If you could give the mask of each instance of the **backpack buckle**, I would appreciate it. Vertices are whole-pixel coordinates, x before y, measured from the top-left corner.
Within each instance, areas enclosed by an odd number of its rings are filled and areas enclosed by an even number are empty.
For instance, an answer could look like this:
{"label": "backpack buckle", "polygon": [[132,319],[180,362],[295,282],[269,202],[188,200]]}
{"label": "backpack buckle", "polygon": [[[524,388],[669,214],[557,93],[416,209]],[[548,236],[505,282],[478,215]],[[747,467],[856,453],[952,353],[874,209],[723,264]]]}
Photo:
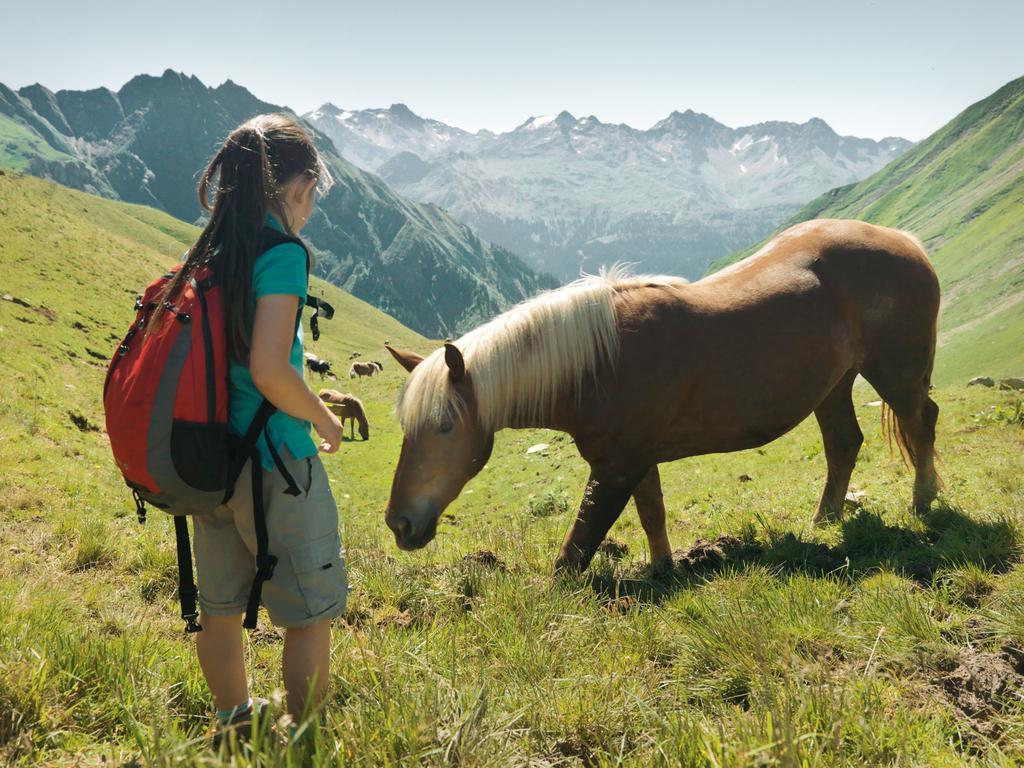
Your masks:
{"label": "backpack buckle", "polygon": [[257,570],[256,579],[262,581],[270,580],[272,578],[278,559],[276,556],[268,554],[264,555],[258,555],[256,559]]}
{"label": "backpack buckle", "polygon": [[136,489],[132,489],[132,497],[136,505],[136,511],[139,523],[143,525],[146,521],[146,512],[145,503]]}
{"label": "backpack buckle", "polygon": [[193,612],[182,616],[186,623],[185,632],[187,634],[197,633],[202,631],[202,626],[198,621],[198,613]]}

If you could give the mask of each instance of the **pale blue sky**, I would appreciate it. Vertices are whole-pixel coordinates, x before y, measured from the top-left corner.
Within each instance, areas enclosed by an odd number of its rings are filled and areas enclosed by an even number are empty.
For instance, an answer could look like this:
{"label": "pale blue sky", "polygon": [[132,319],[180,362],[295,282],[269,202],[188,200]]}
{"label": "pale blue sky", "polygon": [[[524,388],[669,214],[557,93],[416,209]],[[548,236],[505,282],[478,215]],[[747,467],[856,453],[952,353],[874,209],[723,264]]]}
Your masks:
{"label": "pale blue sky", "polygon": [[879,138],[889,134],[921,139],[971,103],[1024,73],[1024,0],[892,0],[743,2],[520,0],[501,2],[454,0],[394,0],[277,2],[193,2],[11,0],[1,11],[4,44],[0,49],[0,81],[16,88],[37,81],[51,88],[119,87],[135,73],[159,74],[168,67],[195,75],[211,86],[231,77],[265,100],[305,112],[329,100],[344,108],[375,107],[402,100],[418,113],[469,128],[509,129],[531,115],[569,111],[644,128],[674,110],[696,109],[732,126],[774,119],[801,121],[819,115],[841,133]]}

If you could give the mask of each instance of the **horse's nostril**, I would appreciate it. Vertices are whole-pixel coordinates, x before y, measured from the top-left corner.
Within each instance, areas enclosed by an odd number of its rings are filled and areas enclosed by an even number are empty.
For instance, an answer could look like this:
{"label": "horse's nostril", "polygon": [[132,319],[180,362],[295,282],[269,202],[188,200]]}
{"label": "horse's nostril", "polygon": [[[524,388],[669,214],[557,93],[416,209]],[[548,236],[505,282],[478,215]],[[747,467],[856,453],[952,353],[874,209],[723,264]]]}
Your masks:
{"label": "horse's nostril", "polygon": [[405,516],[399,518],[394,522],[389,524],[395,534],[402,538],[407,537],[411,531],[412,527],[410,520]]}

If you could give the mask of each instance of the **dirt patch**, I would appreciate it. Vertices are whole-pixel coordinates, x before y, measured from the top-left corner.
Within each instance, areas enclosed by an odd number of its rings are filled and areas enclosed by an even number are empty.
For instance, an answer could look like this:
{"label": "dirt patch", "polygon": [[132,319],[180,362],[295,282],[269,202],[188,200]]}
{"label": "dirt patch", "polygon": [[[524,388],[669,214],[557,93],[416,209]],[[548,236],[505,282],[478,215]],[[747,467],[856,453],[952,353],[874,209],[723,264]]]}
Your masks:
{"label": "dirt patch", "polygon": [[95,359],[105,361],[109,360],[109,356],[101,352],[96,351],[90,348],[86,347],[85,352],[91,357]]}
{"label": "dirt patch", "polygon": [[624,614],[629,612],[640,605],[640,601],[637,597],[630,595],[625,595],[617,598],[609,602],[603,606],[605,611],[612,614]]}
{"label": "dirt patch", "polygon": [[398,612],[381,617],[376,622],[378,627],[382,629],[405,629],[413,625],[414,621],[412,613],[408,610]]}
{"label": "dirt patch", "polygon": [[57,313],[53,310],[41,305],[37,307],[34,307],[32,311],[42,316],[49,321],[52,322],[56,321],[58,317]]}
{"label": "dirt patch", "polygon": [[84,416],[69,410],[67,413],[72,423],[82,432],[99,432],[99,427],[93,424]]}
{"label": "dirt patch", "polygon": [[482,550],[465,555],[460,561],[461,565],[476,566],[491,569],[503,572],[508,572],[508,566],[493,552],[489,550]]}
{"label": "dirt patch", "polygon": [[271,645],[282,641],[283,637],[274,626],[265,621],[259,623],[255,629],[248,631],[248,639],[251,644],[258,646],[262,646]]}
{"label": "dirt patch", "polygon": [[958,657],[950,659],[941,666],[937,685],[942,695],[955,709],[959,716],[970,723],[974,730],[987,737],[997,737],[1001,731],[997,718],[1005,710],[1016,708],[1024,704],[1024,679],[1016,667],[1021,657],[1007,653],[998,654],[985,651],[965,652]]}
{"label": "dirt patch", "polygon": [[88,331],[88,327],[84,324],[77,320],[72,323],[72,328],[76,330],[84,331]]}
{"label": "dirt patch", "polygon": [[570,765],[577,761],[584,766],[588,767],[597,765],[597,759],[592,749],[577,734],[556,741],[549,754],[550,758],[557,760],[568,760]]}
{"label": "dirt patch", "polygon": [[628,546],[625,542],[612,538],[607,538],[602,541],[598,548],[598,553],[603,554],[611,559],[619,560],[625,557],[628,553]]}
{"label": "dirt patch", "polygon": [[369,624],[372,618],[371,612],[362,608],[349,608],[340,618],[341,622],[346,625],[355,628],[361,628]]}
{"label": "dirt patch", "polygon": [[1002,657],[1008,662],[1019,675],[1024,676],[1024,647],[1007,644],[1002,647],[1001,652]]}
{"label": "dirt patch", "polygon": [[676,569],[683,572],[702,572],[720,567],[728,561],[738,561],[761,554],[762,550],[759,546],[747,543],[732,535],[722,534],[712,541],[699,539],[690,547],[673,550],[672,556]]}

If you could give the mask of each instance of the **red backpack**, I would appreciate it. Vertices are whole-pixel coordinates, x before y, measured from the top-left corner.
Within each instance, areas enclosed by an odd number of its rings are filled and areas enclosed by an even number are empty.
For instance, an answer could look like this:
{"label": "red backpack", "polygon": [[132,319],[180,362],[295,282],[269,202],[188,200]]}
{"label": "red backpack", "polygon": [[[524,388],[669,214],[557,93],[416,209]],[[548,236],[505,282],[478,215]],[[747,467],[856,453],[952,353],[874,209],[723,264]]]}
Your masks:
{"label": "red backpack", "polygon": [[[214,271],[206,265],[198,267],[172,303],[166,302],[158,326],[148,327],[159,298],[180,265],[150,284],[135,305],[136,317],[108,366],[103,393],[106,427],[114,457],[135,501],[139,522],[145,522],[147,503],[174,515],[179,576],[179,599],[187,633],[200,631],[186,515],[208,514],[229,499],[246,460],[253,459],[253,502],[257,547],[257,575],[251,592],[244,625],[254,629],[263,582],[271,578],[277,558],[268,553],[259,455],[255,444],[276,408],[264,398],[245,436],[239,440],[228,433],[228,359],[223,296]],[[261,253],[285,241],[305,246],[300,240],[266,227],[262,234]],[[310,324],[314,341],[320,337],[316,318],[321,310],[327,320],[334,314],[329,304],[308,296],[305,304],[314,308]],[[287,493],[300,493],[268,439],[272,457],[288,483]]]}

